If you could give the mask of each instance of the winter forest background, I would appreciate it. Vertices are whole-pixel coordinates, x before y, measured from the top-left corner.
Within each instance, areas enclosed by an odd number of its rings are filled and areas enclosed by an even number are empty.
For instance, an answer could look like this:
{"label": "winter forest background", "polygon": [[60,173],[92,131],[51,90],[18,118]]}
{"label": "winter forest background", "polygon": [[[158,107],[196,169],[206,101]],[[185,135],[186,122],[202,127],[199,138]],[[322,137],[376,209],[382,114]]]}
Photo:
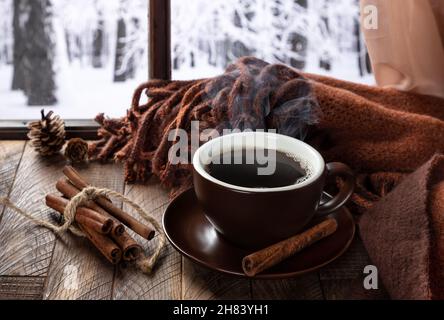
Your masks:
{"label": "winter forest background", "polygon": [[[92,118],[101,111],[113,116],[122,116],[129,105],[133,89],[147,79],[148,71],[147,42],[148,36],[147,26],[148,0],[0,0],[0,119],[30,119],[38,117],[41,105],[49,106],[66,119]],[[281,62],[310,72],[326,74],[349,80],[368,83],[372,82],[367,54],[359,26],[359,0],[172,0],[172,23],[173,77],[177,79],[188,79],[211,76],[221,73],[228,64],[245,55],[253,55],[270,62]]]}

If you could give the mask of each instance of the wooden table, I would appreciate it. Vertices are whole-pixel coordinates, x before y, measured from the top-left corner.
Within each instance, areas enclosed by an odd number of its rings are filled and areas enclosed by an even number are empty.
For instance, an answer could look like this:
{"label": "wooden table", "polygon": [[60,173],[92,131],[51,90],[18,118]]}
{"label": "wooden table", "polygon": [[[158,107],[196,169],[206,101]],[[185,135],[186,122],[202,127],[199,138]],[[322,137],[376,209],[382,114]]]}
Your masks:
{"label": "wooden table", "polygon": [[[383,289],[370,292],[363,289],[364,268],[370,261],[361,241],[356,239],[347,253],[337,261],[319,271],[294,279],[282,281],[256,281],[233,278],[202,268],[183,258],[170,245],[164,250],[156,273],[150,277],[131,269],[121,270],[108,264],[86,240],[73,237],[70,233],[59,239],[47,230],[33,225],[24,218],[0,206],[0,299],[182,299],[186,300],[209,299],[347,299],[371,295],[381,299],[387,297]],[[21,208],[41,218],[54,219],[54,212],[46,207],[43,199],[46,194],[55,192],[55,182],[62,177],[62,169],[65,163],[61,156],[50,159],[39,158],[26,141],[0,141],[0,196],[8,196]],[[102,165],[94,163],[79,169],[93,184],[109,188],[125,194],[160,219],[169,201],[167,193],[155,181],[145,186],[126,185],[123,180],[122,167],[116,164]]]}

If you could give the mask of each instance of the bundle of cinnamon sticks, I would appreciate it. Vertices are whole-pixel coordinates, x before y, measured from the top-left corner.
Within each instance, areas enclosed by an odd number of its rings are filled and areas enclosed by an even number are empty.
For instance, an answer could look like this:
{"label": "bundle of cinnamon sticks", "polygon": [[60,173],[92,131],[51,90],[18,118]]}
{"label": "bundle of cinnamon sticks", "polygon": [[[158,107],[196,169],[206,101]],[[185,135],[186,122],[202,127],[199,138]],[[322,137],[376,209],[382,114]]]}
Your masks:
{"label": "bundle of cinnamon sticks", "polygon": [[[143,238],[151,241],[155,235],[155,231],[149,226],[143,224],[126,212],[112,203],[110,200],[104,197],[100,197],[93,201],[89,201],[77,209],[74,220],[77,226],[91,242],[103,255],[107,260],[113,264],[118,264],[122,262],[129,263],[134,262],[139,258],[142,253],[142,248],[132,236],[128,233],[127,227]],[[61,193],[61,196],[55,195],[46,195],[46,205],[63,215],[70,200],[90,185],[74,168],[68,166],[64,168],[63,172],[66,177],[59,180],[56,185],[57,190]]]}

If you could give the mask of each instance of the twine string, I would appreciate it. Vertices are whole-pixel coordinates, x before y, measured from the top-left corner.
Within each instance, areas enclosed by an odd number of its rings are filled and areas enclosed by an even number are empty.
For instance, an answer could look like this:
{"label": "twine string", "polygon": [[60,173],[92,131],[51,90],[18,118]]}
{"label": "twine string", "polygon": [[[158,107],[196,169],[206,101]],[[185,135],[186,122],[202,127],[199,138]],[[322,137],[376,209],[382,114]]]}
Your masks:
{"label": "twine string", "polygon": [[65,233],[69,230],[75,235],[79,237],[85,237],[84,233],[74,225],[76,210],[89,201],[93,201],[99,197],[114,198],[122,202],[131,206],[146,222],[151,224],[158,233],[158,243],[156,248],[151,256],[142,255],[142,257],[138,259],[137,264],[138,268],[145,274],[151,274],[156,263],[166,243],[166,239],[161,226],[153,216],[149,214],[137,204],[128,198],[117,192],[109,189],[89,186],[85,188],[78,194],[70,200],[64,212],[64,223],[60,226],[34,216],[19,208],[7,198],[0,198],[0,203],[26,218],[38,226],[43,227],[51,231],[56,235],[59,236]]}

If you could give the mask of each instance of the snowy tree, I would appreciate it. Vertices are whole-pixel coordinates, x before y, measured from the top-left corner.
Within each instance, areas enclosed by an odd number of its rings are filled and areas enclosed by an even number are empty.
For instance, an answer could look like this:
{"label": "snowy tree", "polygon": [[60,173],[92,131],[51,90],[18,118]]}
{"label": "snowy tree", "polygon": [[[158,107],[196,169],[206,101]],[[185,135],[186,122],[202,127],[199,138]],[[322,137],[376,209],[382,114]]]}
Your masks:
{"label": "snowy tree", "polygon": [[111,36],[114,32],[117,14],[117,8],[118,0],[79,0],[75,1],[69,0],[54,0],[55,12],[62,22],[64,31],[68,57],[70,62],[77,63],[86,67],[102,68],[107,65],[109,57],[109,44]]}
{"label": "snowy tree", "polygon": [[273,0],[265,8],[264,15],[269,11],[272,16],[270,22],[263,30],[267,29],[270,39],[270,49],[273,51],[268,53],[264,52],[264,58],[270,61],[274,61],[284,63],[300,69],[304,69],[306,65],[306,60],[309,36],[306,32],[307,26],[307,22],[305,18],[308,14],[307,9],[307,0]]}
{"label": "snowy tree", "polygon": [[57,102],[54,66],[55,51],[54,34],[52,19],[52,5],[50,0],[38,0],[28,1],[24,0],[24,7],[25,17],[22,12],[19,20],[24,19],[25,36],[23,40],[24,46],[23,64],[25,84],[24,89],[28,99],[28,105],[52,105]]}
{"label": "snowy tree", "polygon": [[[358,0],[233,0],[189,1],[173,0],[173,63],[174,69],[193,68],[204,62],[222,69],[242,55],[254,55],[267,61],[284,63],[300,69],[321,70],[331,71],[341,64],[345,53],[353,53],[358,65],[357,41],[363,39],[359,29],[356,34],[359,12]],[[195,20],[188,17],[200,17]]]}
{"label": "snowy tree", "polygon": [[13,41],[12,36],[12,15],[8,13],[11,11],[12,5],[12,0],[0,0],[0,15],[2,18],[0,22],[0,31],[2,35],[0,38],[0,64],[12,64],[13,54],[12,45]]}
{"label": "snowy tree", "polygon": [[105,36],[105,23],[103,14],[103,10],[100,6],[100,2],[96,0],[94,4],[97,12],[97,16],[96,27],[93,31],[92,55],[92,64],[94,68],[103,68],[104,64]]}
{"label": "snowy tree", "polygon": [[[249,27],[254,14],[255,6],[252,0],[198,1],[193,1],[185,3],[176,0],[172,2],[173,7],[172,28],[172,44],[174,60],[174,66],[177,70],[182,66],[197,67],[204,62],[216,67],[223,68],[231,62],[244,55],[253,55],[255,51],[255,35],[256,31]],[[188,17],[198,17],[198,19],[192,19]]]}
{"label": "snowy tree", "polygon": [[143,56],[146,51],[147,42],[148,38],[144,36],[146,33],[146,29],[147,23],[142,23],[146,18],[148,10],[146,1],[142,0],[131,0],[131,4],[130,6],[128,0],[120,0],[119,11],[119,16],[117,24],[117,32],[115,57],[114,80],[116,82],[122,82],[134,77],[136,72],[136,68],[138,68]]}
{"label": "snowy tree", "polygon": [[126,67],[124,64],[124,60],[127,55],[127,48],[126,44],[127,34],[127,21],[126,17],[127,9],[128,4],[126,0],[120,0],[119,19],[117,23],[117,31],[116,44],[115,59],[114,78],[114,82],[123,82],[130,77],[130,75],[132,66],[128,64],[131,61],[127,61]]}
{"label": "snowy tree", "polygon": [[23,0],[13,0],[13,34],[14,38],[13,55],[13,65],[14,67],[12,83],[12,90],[25,90],[25,83],[24,64],[25,50],[26,28],[26,23],[29,17],[29,11],[30,7],[25,4],[27,3]]}
{"label": "snowy tree", "polygon": [[55,47],[52,20],[52,8],[51,1],[47,0],[37,0],[33,1],[21,0],[14,0],[12,4],[13,20],[13,28],[14,44],[13,49],[14,53],[13,62],[14,68],[12,82],[12,90],[23,90],[28,98],[28,105],[52,105],[57,102],[54,66]]}

